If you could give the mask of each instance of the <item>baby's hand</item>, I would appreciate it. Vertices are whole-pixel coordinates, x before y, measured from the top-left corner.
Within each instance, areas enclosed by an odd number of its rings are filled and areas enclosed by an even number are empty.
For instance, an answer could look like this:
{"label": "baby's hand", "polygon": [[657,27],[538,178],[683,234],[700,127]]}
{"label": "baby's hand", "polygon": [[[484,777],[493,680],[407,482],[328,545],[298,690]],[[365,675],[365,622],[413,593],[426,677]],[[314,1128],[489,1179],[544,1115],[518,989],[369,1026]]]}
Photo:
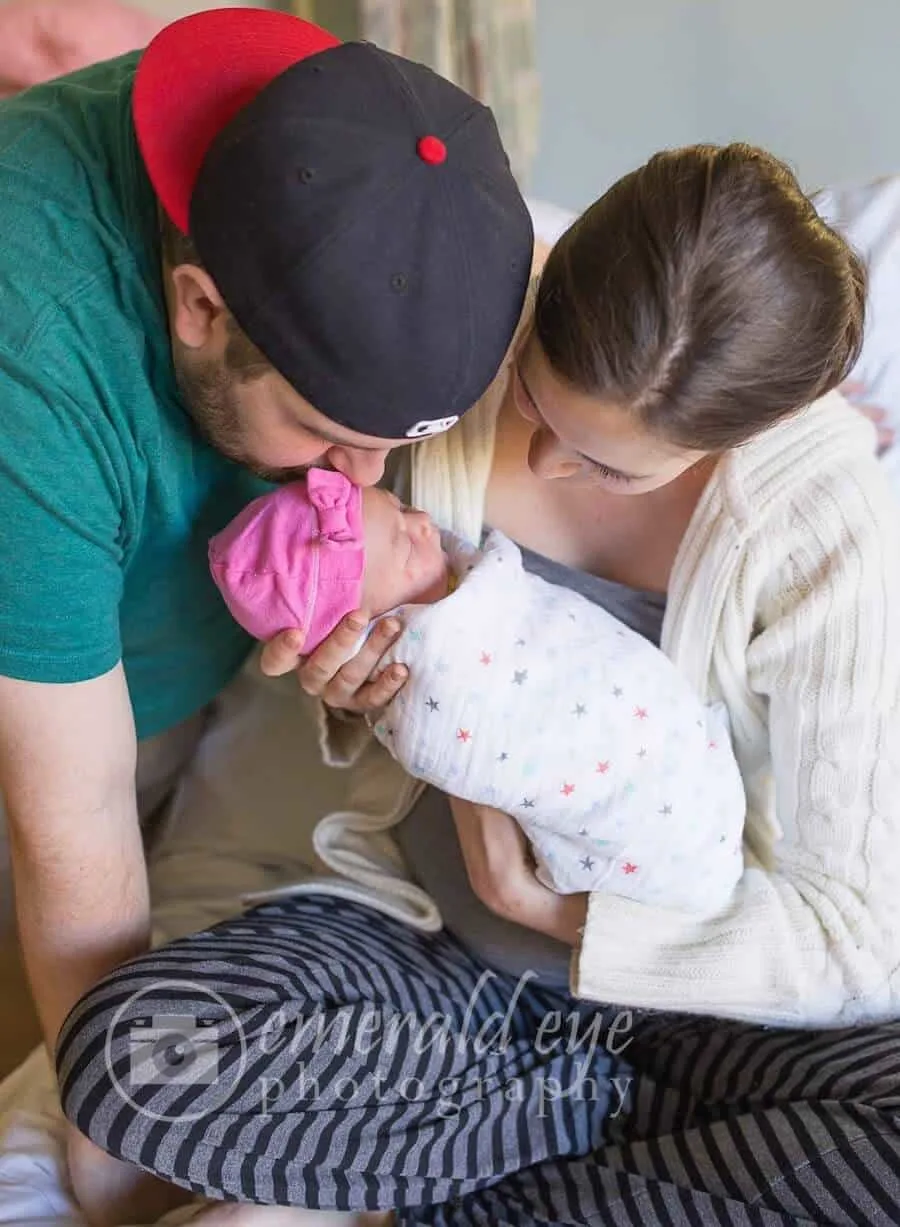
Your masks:
{"label": "baby's hand", "polygon": [[364,613],[357,611],[346,616],[336,628],[307,659],[302,660],[302,633],[297,629],[281,633],[265,645],[261,658],[261,669],[267,676],[279,676],[296,669],[301,688],[309,695],[321,698],[328,706],[359,714],[367,714],[381,709],[395,697],[407,679],[408,672],[404,665],[394,665],[379,671],[379,662],[401,633],[403,625],[395,616],[379,622],[358,652],[353,652],[369,621]]}

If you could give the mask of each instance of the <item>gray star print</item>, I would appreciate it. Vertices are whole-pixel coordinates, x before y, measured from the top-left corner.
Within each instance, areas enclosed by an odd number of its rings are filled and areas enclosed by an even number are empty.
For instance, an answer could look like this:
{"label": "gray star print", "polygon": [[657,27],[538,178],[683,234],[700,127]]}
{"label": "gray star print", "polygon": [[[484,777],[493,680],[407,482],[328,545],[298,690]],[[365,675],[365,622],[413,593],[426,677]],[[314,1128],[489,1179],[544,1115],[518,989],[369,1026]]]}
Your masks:
{"label": "gray star print", "polygon": [[585,715],[587,710],[585,705],[579,703],[574,707],[572,714],[579,718]]}
{"label": "gray star print", "polygon": [[522,807],[526,809],[532,809],[535,807],[535,803],[534,799],[525,798],[522,802]]}
{"label": "gray star print", "polygon": [[594,860],[590,856],[586,856],[582,858],[580,863],[583,869],[589,871],[593,869],[594,865]]}
{"label": "gray star print", "polygon": [[513,684],[521,686],[527,680],[528,674],[528,670],[514,670]]}
{"label": "gray star print", "polygon": [[498,757],[497,762],[504,762],[508,760],[509,756],[507,752],[502,752]]}
{"label": "gray star print", "polygon": [[623,693],[622,687],[615,686],[612,692],[614,697],[621,697]]}
{"label": "gray star print", "polygon": [[430,711],[434,712],[439,710],[439,702],[432,697],[427,698],[427,705]]}

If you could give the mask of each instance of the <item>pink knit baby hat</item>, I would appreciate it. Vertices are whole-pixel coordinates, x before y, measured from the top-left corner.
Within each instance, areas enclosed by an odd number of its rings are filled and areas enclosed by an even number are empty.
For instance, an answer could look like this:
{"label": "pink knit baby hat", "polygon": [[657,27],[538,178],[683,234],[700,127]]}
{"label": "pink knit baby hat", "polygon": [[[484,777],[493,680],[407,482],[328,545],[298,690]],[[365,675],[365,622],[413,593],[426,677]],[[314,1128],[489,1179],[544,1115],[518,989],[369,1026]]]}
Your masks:
{"label": "pink knit baby hat", "polygon": [[229,525],[209,542],[209,558],[212,575],[236,621],[258,640],[268,640],[283,630],[299,628],[303,634],[302,654],[312,653],[346,614],[358,608],[362,590],[365,560],[361,489],[339,472],[311,469],[304,480],[291,483],[250,503]]}

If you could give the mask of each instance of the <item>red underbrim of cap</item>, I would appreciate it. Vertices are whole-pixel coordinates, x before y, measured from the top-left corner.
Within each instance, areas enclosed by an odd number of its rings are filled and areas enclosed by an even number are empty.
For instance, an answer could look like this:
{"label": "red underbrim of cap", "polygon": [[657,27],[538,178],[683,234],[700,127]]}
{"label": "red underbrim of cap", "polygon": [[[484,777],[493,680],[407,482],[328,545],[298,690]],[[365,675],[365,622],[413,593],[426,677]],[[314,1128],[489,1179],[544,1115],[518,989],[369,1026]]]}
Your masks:
{"label": "red underbrim of cap", "polygon": [[150,42],[137,68],[133,96],[133,117],[138,144],[153,186],[170,219],[187,234],[190,200],[203,159],[217,133],[270,82],[301,59],[339,45],[340,40],[322,28],[285,13],[255,8],[227,8],[197,13],[169,24]]}

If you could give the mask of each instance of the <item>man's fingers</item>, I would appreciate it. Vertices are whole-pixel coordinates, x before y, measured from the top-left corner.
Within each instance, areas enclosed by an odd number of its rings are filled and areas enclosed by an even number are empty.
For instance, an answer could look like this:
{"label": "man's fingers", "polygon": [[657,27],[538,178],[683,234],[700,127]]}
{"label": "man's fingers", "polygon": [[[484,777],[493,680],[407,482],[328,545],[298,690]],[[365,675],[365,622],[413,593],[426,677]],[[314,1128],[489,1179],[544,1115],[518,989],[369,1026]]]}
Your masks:
{"label": "man's fingers", "polygon": [[334,677],[354,654],[358,642],[369,621],[362,612],[356,611],[344,617],[337,627],[300,667],[298,677],[303,690],[309,695],[322,696]]}
{"label": "man's fingers", "polygon": [[356,700],[359,705],[358,710],[365,712],[377,711],[386,706],[402,688],[408,677],[408,671],[404,665],[392,665],[380,674],[366,687],[358,692]]}
{"label": "man's fingers", "polygon": [[260,660],[261,671],[267,676],[278,677],[295,669],[299,662],[303,639],[302,633],[298,630],[288,630],[281,633],[264,645]]}
{"label": "man's fingers", "polygon": [[284,631],[265,645],[260,660],[261,670],[268,676],[279,676],[296,669],[301,687],[307,694],[320,698],[329,706],[359,713],[370,713],[388,704],[407,680],[408,672],[405,666],[395,665],[379,671],[379,662],[402,632],[403,626],[399,618],[393,617],[379,621],[358,652],[360,637],[368,625],[368,618],[363,612],[357,611],[346,616],[322,644],[305,660],[301,660],[303,634],[297,630]]}
{"label": "man's fingers", "polygon": [[[309,693],[316,693],[330,706],[358,712],[372,711],[374,705],[368,683],[376,680],[379,662],[402,631],[402,625],[398,618],[389,618],[375,627],[362,649],[329,678],[319,690]],[[301,684],[307,689],[305,677],[301,669]]]}

